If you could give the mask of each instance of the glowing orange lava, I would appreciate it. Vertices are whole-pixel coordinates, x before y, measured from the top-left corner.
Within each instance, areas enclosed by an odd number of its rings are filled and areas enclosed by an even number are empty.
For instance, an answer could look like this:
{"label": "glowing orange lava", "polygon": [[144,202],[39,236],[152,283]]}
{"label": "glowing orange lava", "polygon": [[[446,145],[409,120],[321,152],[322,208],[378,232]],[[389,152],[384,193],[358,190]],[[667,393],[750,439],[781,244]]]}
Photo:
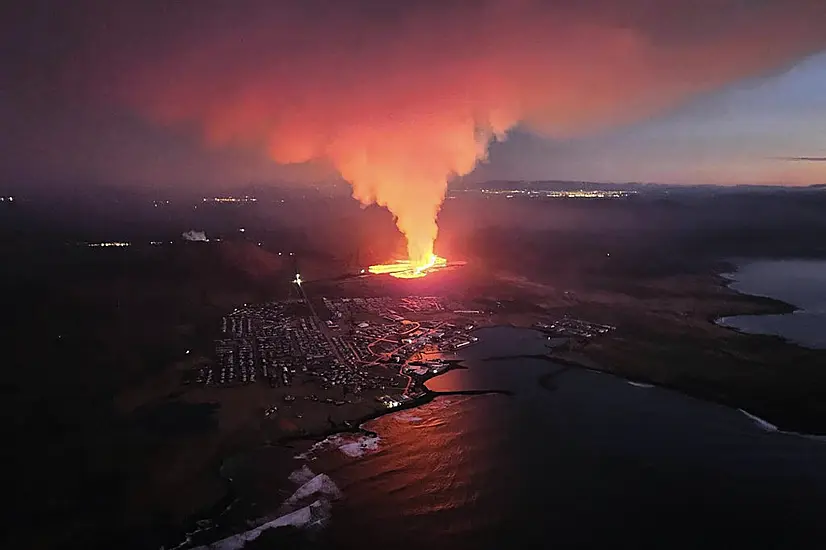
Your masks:
{"label": "glowing orange lava", "polygon": [[424,277],[430,272],[447,266],[447,260],[434,254],[431,254],[429,260],[421,263],[415,263],[410,260],[398,260],[394,263],[373,265],[368,268],[369,272],[373,274],[388,274],[394,277],[408,279]]}

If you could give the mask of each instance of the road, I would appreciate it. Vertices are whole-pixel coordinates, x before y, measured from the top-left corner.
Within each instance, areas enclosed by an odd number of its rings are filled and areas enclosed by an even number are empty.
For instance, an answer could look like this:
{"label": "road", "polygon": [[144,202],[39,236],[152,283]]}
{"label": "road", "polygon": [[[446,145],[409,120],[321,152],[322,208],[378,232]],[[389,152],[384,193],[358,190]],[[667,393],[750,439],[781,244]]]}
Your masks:
{"label": "road", "polygon": [[306,303],[318,327],[334,354],[340,365],[344,367],[348,366],[349,362],[342,356],[338,348],[331,339],[324,327],[324,323],[322,322],[315,309],[308,297],[304,288],[304,285],[300,282],[295,283],[299,290],[305,303]]}

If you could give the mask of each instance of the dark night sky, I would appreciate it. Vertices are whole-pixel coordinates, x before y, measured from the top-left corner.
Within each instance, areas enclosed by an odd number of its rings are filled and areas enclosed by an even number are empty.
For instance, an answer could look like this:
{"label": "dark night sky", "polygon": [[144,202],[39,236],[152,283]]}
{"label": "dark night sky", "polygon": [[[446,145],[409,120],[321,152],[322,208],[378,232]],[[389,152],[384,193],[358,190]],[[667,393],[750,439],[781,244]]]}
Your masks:
{"label": "dark night sky", "polygon": [[416,171],[403,185],[428,187],[427,180],[470,171],[491,136],[510,138],[493,146],[489,161],[470,177],[726,183],[824,183],[826,164],[817,161],[826,151],[826,53],[826,2],[819,0],[730,0],[428,1],[334,0],[220,2],[211,0],[139,1],[52,1],[5,2],[0,23],[0,118],[3,122],[0,186],[25,187],[115,185],[162,189],[330,179],[341,170],[364,200],[384,198],[375,178]]}

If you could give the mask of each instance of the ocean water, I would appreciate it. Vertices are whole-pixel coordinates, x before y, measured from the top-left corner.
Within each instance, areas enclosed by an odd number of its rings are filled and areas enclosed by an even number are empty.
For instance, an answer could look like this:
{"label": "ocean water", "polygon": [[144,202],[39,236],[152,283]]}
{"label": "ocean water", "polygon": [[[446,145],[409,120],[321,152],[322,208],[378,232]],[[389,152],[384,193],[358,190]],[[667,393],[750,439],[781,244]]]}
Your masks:
{"label": "ocean water", "polygon": [[[693,399],[671,391],[628,382],[615,377],[526,357],[545,347],[538,332],[507,328],[478,330],[479,344],[465,350],[467,369],[450,372],[429,382],[433,390],[510,389],[514,395],[446,396],[418,408],[389,415],[366,424],[376,434],[335,436],[302,454],[293,481],[302,485],[303,505],[326,511],[313,517],[312,548],[497,549],[508,548],[817,548],[826,532],[826,443],[775,431],[771,425],[739,411]],[[310,513],[290,510],[290,520],[309,519]],[[315,496],[308,489],[323,487]]]}
{"label": "ocean water", "polygon": [[737,272],[727,275],[734,281],[730,287],[742,293],[769,297],[781,300],[799,307],[798,311],[783,315],[756,315],[727,317],[720,320],[720,324],[750,333],[777,335],[804,346],[815,348],[826,348],[826,260],[767,260],[746,263],[740,266]]}

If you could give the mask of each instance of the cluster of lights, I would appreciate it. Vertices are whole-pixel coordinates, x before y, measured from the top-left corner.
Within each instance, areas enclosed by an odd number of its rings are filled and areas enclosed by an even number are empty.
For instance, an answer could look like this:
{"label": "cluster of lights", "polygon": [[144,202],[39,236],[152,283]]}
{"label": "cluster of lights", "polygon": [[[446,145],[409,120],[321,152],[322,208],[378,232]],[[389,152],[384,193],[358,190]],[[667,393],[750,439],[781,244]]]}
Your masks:
{"label": "cluster of lights", "polygon": [[432,254],[430,258],[426,263],[420,264],[415,264],[408,260],[398,260],[394,263],[373,265],[368,268],[368,271],[373,274],[388,274],[397,278],[410,279],[423,277],[432,271],[446,267],[448,263],[446,259]]}
{"label": "cluster of lights", "polygon": [[257,202],[257,198],[246,195],[242,197],[233,197],[229,196],[225,197],[208,197],[203,198],[203,202],[228,203],[238,203],[253,202]]}
{"label": "cluster of lights", "polygon": [[14,198],[13,196],[3,197],[5,196],[0,196],[0,202],[14,202]]}
{"label": "cluster of lights", "polygon": [[487,195],[505,195],[507,199],[516,196],[525,196],[531,198],[583,198],[594,199],[592,198],[608,199],[625,198],[629,196],[637,194],[636,191],[602,190],[587,190],[581,189],[577,190],[565,191],[535,190],[496,190],[484,189],[480,192]]}
{"label": "cluster of lights", "polygon": [[101,242],[97,243],[87,243],[87,247],[127,247],[132,244],[129,242]]}

